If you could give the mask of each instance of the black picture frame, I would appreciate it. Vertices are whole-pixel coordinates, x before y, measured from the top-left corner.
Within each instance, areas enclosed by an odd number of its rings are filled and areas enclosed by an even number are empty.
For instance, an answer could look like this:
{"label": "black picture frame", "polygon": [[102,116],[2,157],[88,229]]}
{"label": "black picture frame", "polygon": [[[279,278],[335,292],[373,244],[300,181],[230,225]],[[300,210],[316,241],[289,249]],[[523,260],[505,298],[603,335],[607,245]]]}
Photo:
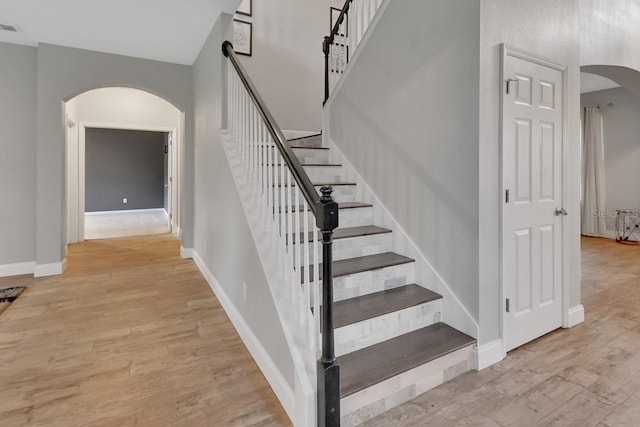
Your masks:
{"label": "black picture frame", "polygon": [[252,0],[243,0],[237,10],[236,13],[242,15],[251,17],[252,15]]}
{"label": "black picture frame", "polygon": [[[333,29],[342,11],[338,8],[330,7],[330,34]],[[345,14],[343,23],[340,28],[345,31],[340,31],[336,34],[341,37],[348,37],[348,14]]]}
{"label": "black picture frame", "polygon": [[[238,19],[234,19],[234,34],[233,47],[235,52],[240,55],[248,56],[252,56],[252,23]],[[248,48],[246,41],[248,37]]]}

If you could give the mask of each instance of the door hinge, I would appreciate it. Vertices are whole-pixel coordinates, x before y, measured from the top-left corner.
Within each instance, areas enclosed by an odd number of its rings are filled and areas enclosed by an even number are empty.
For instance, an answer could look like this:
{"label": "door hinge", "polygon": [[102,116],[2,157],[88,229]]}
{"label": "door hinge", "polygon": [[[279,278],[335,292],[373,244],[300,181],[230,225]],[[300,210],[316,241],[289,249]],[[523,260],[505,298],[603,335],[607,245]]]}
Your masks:
{"label": "door hinge", "polygon": [[506,94],[510,94],[510,83],[512,82],[516,82],[519,80],[515,79],[509,78],[507,79],[506,80]]}
{"label": "door hinge", "polygon": [[509,203],[510,199],[510,191],[511,190],[507,189],[505,191],[505,203]]}
{"label": "door hinge", "polygon": [[169,182],[172,182],[172,177],[169,177]]}
{"label": "door hinge", "polygon": [[171,221],[172,217],[172,213],[169,214],[169,218]]}
{"label": "door hinge", "polygon": [[510,312],[510,299],[508,298],[506,298],[506,312]]}

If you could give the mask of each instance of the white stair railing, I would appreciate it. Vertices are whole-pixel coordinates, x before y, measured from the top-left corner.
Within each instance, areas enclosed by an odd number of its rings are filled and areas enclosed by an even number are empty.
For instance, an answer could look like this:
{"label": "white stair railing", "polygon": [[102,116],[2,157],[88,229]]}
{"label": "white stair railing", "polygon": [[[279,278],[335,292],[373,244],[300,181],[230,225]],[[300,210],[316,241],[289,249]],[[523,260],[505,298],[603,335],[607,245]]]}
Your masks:
{"label": "white stair railing", "polygon": [[240,159],[241,175],[246,178],[244,183],[253,197],[253,204],[262,220],[263,233],[270,238],[272,248],[278,256],[278,268],[286,272],[286,281],[283,285],[289,302],[296,307],[298,325],[306,330],[305,341],[311,354],[316,354],[319,345],[320,331],[319,309],[320,295],[320,261],[318,232],[310,206],[293,176],[250,95],[247,91],[234,67],[229,62],[228,81],[228,111],[227,126],[236,156]]}
{"label": "white stair railing", "polygon": [[[323,186],[318,193],[239,60],[230,42],[225,41],[222,46],[223,54],[228,58],[227,89],[227,129],[225,141],[225,150],[261,260],[286,338],[291,349],[296,375],[296,385],[300,383],[305,401],[315,387],[317,424],[322,427],[336,427],[340,425],[339,367],[336,362],[333,317],[333,291],[332,254],[333,232],[338,226],[338,205],[332,196],[333,187]],[[319,233],[322,233],[322,257],[320,253]],[[317,357],[315,367],[312,361]]]}

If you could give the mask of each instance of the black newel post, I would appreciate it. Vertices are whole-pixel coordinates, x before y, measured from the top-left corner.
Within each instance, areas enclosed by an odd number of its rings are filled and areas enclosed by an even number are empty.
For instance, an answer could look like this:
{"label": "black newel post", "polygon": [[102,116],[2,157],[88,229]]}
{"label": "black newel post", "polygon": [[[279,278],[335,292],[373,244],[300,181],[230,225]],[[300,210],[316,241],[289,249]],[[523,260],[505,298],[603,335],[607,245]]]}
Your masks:
{"label": "black newel post", "polygon": [[323,49],[325,64],[324,88],[324,98],[323,105],[326,103],[329,97],[329,60],[330,48],[331,44],[330,41],[330,37],[326,36],[324,39],[323,45]]}
{"label": "black newel post", "polygon": [[317,206],[316,223],[322,234],[323,260],[322,269],[322,354],[317,363],[317,391],[318,401],[317,410],[319,427],[340,427],[340,380],[339,367],[336,363],[334,344],[333,309],[332,249],[334,231],[338,226],[338,203],[332,198],[333,188],[329,186],[323,186],[320,191],[322,195]]}

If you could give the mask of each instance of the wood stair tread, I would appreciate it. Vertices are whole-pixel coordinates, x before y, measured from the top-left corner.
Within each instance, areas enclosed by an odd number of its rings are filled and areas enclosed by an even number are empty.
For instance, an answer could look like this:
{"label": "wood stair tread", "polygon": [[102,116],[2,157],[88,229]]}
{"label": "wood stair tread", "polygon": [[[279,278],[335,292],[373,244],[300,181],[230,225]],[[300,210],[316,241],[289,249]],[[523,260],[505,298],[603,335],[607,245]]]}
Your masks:
{"label": "wood stair tread", "polygon": [[299,137],[288,139],[286,140],[289,142],[302,140],[304,139],[315,138],[322,135],[321,131],[320,133]]}
{"label": "wood stair tread", "polygon": [[340,368],[340,389],[341,399],[390,378],[455,351],[475,343],[473,338],[443,323],[437,323],[432,325],[336,358]]}
{"label": "wood stair tread", "polygon": [[294,145],[289,146],[293,149],[300,149],[317,150],[329,150],[329,147],[313,147]]}
{"label": "wood stair tread", "polygon": [[[331,187],[340,186],[356,186],[357,184],[353,182],[334,182],[330,183],[312,183],[314,187],[327,186],[333,186]],[[283,184],[279,184],[276,186],[281,187],[287,187],[291,186],[287,183]]]}
{"label": "wood stair tread", "polygon": [[341,202],[343,203],[339,203],[339,209],[346,209],[361,208],[372,207],[373,205],[368,203],[356,202]]}
{"label": "wood stair tread", "polygon": [[[335,240],[357,237],[361,237],[380,234],[391,233],[392,230],[372,225],[367,225],[363,226],[359,226],[339,228],[334,231],[333,238]],[[313,242],[313,232],[309,232],[307,236],[307,242]],[[298,240],[299,241],[303,240],[304,233],[299,233]],[[321,232],[318,230],[318,240],[321,241]]]}
{"label": "wood stair tread", "polygon": [[442,298],[441,295],[416,284],[411,284],[400,287],[386,290],[362,296],[341,301],[334,303],[334,327],[338,328],[401,310],[437,300]]}
{"label": "wood stair tread", "polygon": [[[377,254],[341,260],[333,261],[333,276],[337,277],[373,270],[414,262],[416,260],[391,252]],[[308,269],[311,278],[314,278],[313,265],[307,268],[303,267],[301,273],[301,279],[304,280],[305,271]],[[322,262],[319,265],[319,278],[322,279]]]}

